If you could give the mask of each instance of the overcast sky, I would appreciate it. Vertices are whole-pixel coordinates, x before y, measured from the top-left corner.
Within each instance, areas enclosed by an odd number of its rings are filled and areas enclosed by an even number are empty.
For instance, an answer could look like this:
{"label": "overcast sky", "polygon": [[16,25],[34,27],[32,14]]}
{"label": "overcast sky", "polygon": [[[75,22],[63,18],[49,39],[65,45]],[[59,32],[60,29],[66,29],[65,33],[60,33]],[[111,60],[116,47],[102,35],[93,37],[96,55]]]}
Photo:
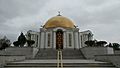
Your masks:
{"label": "overcast sky", "polygon": [[80,30],[81,31],[90,30],[93,32],[94,36],[95,39],[100,40],[105,40],[109,42],[114,42],[119,43],[120,41],[120,0],[0,0],[0,36],[1,38],[4,34],[5,35],[10,39],[13,41],[15,41],[20,33],[21,31],[25,33],[26,31],[31,30],[39,31],[40,26],[42,25],[50,18],[57,15],[58,13],[56,12],[60,11],[63,16],[67,17],[73,21],[74,21],[77,26],[79,26]]}

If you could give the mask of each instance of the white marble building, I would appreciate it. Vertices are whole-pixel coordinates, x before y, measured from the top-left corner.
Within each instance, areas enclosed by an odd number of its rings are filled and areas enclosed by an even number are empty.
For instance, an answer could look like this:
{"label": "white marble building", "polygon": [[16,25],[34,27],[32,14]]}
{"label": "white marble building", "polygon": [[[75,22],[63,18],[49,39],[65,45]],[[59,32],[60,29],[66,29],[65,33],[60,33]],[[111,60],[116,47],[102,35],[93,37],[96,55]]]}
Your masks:
{"label": "white marble building", "polygon": [[55,48],[59,47],[57,48],[61,47],[62,49],[67,48],[77,48],[77,49],[87,46],[83,43],[88,40],[92,40],[93,39],[93,35],[91,31],[89,30],[81,32],[80,31],[78,27],[76,27],[76,25],[69,19],[63,16],[59,15],[56,16],[51,18],[45,23],[43,27],[40,28],[40,32],[36,32],[31,30],[28,31],[26,35],[28,39],[34,40],[35,42],[36,43],[32,46],[39,48]]}

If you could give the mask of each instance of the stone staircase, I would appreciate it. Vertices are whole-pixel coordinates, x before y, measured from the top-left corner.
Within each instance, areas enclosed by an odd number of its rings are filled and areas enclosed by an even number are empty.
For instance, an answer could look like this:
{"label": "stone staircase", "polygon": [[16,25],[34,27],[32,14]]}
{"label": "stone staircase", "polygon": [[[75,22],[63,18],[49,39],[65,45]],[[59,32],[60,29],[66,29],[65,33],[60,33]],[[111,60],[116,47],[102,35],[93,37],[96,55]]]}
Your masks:
{"label": "stone staircase", "polygon": [[[40,49],[37,54],[36,53],[35,59],[57,59],[57,50],[53,49]],[[82,53],[79,49],[66,49],[62,50],[63,55],[63,59],[85,59],[85,58]]]}
{"label": "stone staircase", "polygon": [[[27,59],[23,61],[10,62],[6,63],[6,66],[5,64],[4,68],[57,68],[57,61],[58,63],[57,58],[57,51],[54,49],[40,49],[36,55],[34,59]],[[93,60],[89,60],[85,59],[82,53],[79,49],[64,49],[63,51],[62,49],[63,55],[63,59],[62,64],[63,62],[63,68],[116,68],[112,63],[106,62],[101,62]]]}
{"label": "stone staircase", "polygon": [[[27,60],[19,62],[14,62],[8,63],[3,67],[6,68],[57,68],[57,60],[53,59],[48,59],[50,60]],[[75,59],[70,60],[67,59],[63,60],[63,68],[117,68],[115,66],[110,63],[104,62],[100,62],[92,60],[81,60],[83,59],[79,60]]]}

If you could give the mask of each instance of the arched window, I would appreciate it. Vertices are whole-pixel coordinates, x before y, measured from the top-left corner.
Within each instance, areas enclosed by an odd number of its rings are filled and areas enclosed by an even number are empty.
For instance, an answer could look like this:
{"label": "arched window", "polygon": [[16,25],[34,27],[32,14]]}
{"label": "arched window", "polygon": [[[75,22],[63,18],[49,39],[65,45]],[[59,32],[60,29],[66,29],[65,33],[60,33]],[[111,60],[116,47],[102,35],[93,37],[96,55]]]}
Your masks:
{"label": "arched window", "polygon": [[69,34],[69,46],[72,46],[72,36],[73,35]]}
{"label": "arched window", "polygon": [[48,35],[48,46],[50,46],[50,32]]}

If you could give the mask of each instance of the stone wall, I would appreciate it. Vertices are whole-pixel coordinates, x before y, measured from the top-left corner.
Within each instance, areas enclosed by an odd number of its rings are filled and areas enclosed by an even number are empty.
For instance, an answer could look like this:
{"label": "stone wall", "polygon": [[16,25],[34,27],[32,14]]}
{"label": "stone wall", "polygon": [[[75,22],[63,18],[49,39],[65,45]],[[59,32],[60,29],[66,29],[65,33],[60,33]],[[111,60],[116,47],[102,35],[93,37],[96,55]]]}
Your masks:
{"label": "stone wall", "polygon": [[113,63],[117,68],[120,68],[120,54],[108,54],[110,55],[106,54],[108,55],[97,55],[95,56],[95,60],[101,61],[105,61]]}
{"label": "stone wall", "polygon": [[0,68],[2,68],[6,62],[16,61],[20,61],[25,60],[25,56],[19,55],[0,55]]}
{"label": "stone wall", "polygon": [[94,59],[95,55],[99,55],[108,54],[113,54],[114,53],[112,48],[106,47],[83,47],[85,48],[81,48],[82,53],[84,54],[85,58],[90,59]]}
{"label": "stone wall", "polygon": [[0,55],[25,55],[27,59],[28,58],[33,58],[34,57],[34,53],[35,55],[37,50],[35,48],[29,47],[8,47],[10,48],[6,48],[5,50],[0,51]]}
{"label": "stone wall", "polygon": [[114,54],[120,54],[120,50],[114,50]]}

